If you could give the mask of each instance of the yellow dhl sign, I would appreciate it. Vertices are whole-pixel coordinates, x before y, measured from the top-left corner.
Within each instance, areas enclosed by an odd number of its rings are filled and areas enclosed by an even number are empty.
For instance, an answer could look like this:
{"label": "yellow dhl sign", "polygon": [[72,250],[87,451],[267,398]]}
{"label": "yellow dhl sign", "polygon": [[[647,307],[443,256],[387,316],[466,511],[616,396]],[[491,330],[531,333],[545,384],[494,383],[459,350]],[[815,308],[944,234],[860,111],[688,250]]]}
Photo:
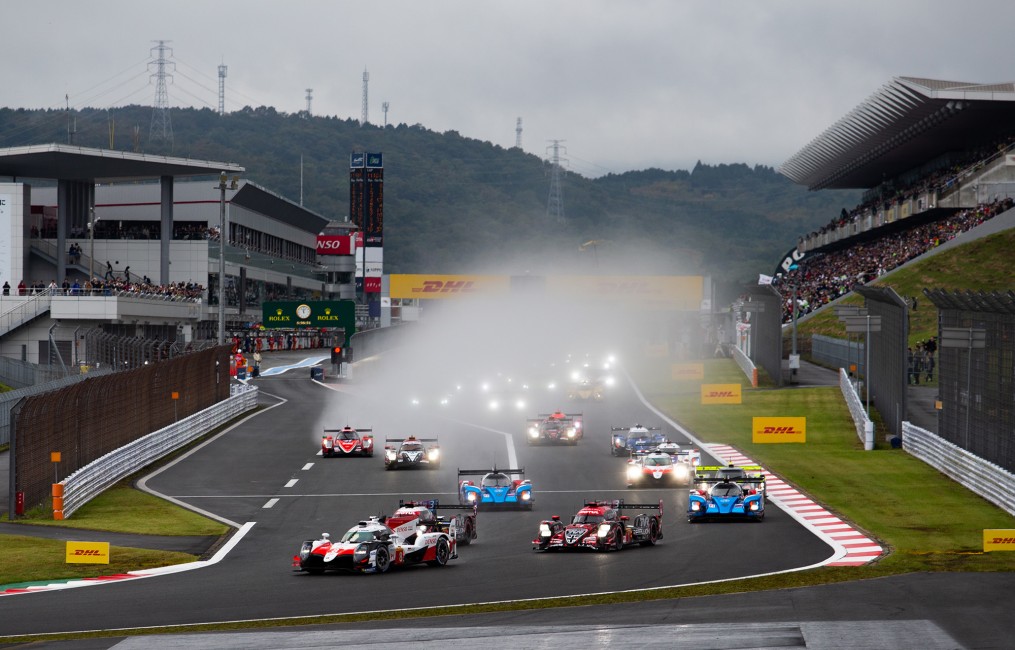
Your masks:
{"label": "yellow dhl sign", "polygon": [[66,563],[82,563],[109,564],[110,558],[110,546],[108,542],[80,542],[68,541],[66,544]]}
{"label": "yellow dhl sign", "polygon": [[701,404],[742,404],[742,399],[741,384],[701,384]]}
{"label": "yellow dhl sign", "polygon": [[983,529],[983,546],[985,552],[994,551],[1015,551],[1015,529]]}
{"label": "yellow dhl sign", "polygon": [[677,363],[671,365],[671,378],[676,381],[689,380],[700,381],[704,379],[704,363]]}
{"label": "yellow dhl sign", "polygon": [[806,443],[806,417],[754,417],[752,428],[753,434],[752,439],[754,443]]}
{"label": "yellow dhl sign", "polygon": [[401,274],[392,274],[390,278],[389,294],[391,298],[404,299],[440,299],[457,298],[473,295],[507,293],[510,289],[510,276]]}

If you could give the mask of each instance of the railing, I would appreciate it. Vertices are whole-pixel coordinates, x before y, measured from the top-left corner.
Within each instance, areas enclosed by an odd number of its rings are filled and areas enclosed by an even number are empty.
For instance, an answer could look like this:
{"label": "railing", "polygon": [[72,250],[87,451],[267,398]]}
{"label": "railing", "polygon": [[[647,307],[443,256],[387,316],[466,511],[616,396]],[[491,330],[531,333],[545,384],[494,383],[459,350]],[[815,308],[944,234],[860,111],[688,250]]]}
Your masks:
{"label": "railing", "polygon": [[747,355],[742,352],[739,347],[734,346],[732,349],[734,360],[744,373],[751,381],[752,387],[758,387],[758,371],[755,365]]}
{"label": "railing", "polygon": [[[50,310],[53,293],[52,289],[47,288],[26,297],[20,297],[10,302],[17,302],[14,306],[0,315],[0,336],[5,334],[46,312]],[[15,287],[11,291],[18,291]]]}
{"label": "railing", "polygon": [[96,460],[75,472],[63,480],[63,517],[68,517],[90,500],[123,478],[176,450],[233,418],[255,407],[257,403],[257,388],[249,385],[233,385],[230,398],[165,428],[147,435]]}
{"label": "railing", "polygon": [[962,448],[955,445],[932,433],[907,422],[903,422],[902,446],[907,452],[935,468],[973,492],[1003,509],[1011,515],[1015,515],[1015,475],[1001,467],[979,457]]}
{"label": "railing", "polygon": [[864,406],[855,390],[849,376],[844,369],[840,367],[839,378],[839,385],[852,417],[858,437],[864,445],[865,450],[869,451],[874,449],[874,426],[868,416]]}

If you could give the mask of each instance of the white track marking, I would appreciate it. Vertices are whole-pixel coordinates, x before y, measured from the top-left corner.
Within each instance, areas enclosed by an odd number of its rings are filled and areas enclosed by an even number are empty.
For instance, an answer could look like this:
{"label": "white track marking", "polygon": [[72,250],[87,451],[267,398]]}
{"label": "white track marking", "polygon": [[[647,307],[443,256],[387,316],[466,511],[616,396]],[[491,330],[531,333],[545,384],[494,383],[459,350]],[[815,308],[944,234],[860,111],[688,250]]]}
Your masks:
{"label": "white track marking", "polygon": [[262,507],[262,509],[269,509],[273,507],[279,500],[279,498],[270,498]]}
{"label": "white track marking", "polygon": [[313,467],[315,463],[311,462],[306,464],[302,467],[303,472],[309,470]]}
{"label": "white track marking", "polygon": [[285,488],[290,488],[297,484],[299,480],[300,479],[292,479],[286,483]]}

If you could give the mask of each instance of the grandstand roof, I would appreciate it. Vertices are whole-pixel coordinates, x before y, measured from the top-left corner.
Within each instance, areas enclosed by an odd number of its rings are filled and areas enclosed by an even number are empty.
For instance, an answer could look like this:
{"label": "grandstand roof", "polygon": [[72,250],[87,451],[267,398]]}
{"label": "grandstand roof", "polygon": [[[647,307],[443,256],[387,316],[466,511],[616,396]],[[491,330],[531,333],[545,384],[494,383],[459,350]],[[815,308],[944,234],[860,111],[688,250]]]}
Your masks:
{"label": "grandstand roof", "polygon": [[205,175],[218,174],[223,171],[232,174],[244,171],[243,167],[234,163],[216,162],[56,144],[45,144],[5,148],[0,148],[0,176],[9,176],[15,178],[26,178],[102,182],[131,179]]}
{"label": "grandstand roof", "polygon": [[778,171],[795,182],[814,190],[829,188],[871,188],[906,171],[914,169],[948,152],[969,150],[994,142],[1015,130],[1015,83],[979,84],[906,77],[895,77],[781,165]]}

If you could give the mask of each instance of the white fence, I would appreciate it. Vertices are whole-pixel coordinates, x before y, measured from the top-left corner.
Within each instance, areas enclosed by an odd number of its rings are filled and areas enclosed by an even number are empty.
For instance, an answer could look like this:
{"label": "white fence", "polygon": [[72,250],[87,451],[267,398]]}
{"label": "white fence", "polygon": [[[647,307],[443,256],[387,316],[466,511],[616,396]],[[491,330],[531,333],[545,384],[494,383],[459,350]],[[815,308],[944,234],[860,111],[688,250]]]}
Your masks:
{"label": "white fence", "polygon": [[90,500],[120,480],[207,433],[257,405],[257,387],[244,385],[232,385],[229,398],[174,424],[140,438],[96,460],[65,478],[61,483],[64,487],[63,516],[67,517]]}
{"label": "white fence", "polygon": [[752,387],[758,387],[758,371],[755,365],[747,355],[738,347],[734,346],[732,349],[732,355],[735,361],[744,373],[751,381]]}
{"label": "white fence", "polygon": [[840,388],[853,419],[858,437],[863,444],[866,451],[874,450],[874,427],[859,396],[855,391],[852,382],[844,369],[840,367],[839,380]]}
{"label": "white fence", "polygon": [[1015,475],[999,466],[976,456],[966,450],[908,422],[903,422],[902,444],[904,450],[935,468],[980,496],[1003,509],[1010,514],[1015,515]]}

